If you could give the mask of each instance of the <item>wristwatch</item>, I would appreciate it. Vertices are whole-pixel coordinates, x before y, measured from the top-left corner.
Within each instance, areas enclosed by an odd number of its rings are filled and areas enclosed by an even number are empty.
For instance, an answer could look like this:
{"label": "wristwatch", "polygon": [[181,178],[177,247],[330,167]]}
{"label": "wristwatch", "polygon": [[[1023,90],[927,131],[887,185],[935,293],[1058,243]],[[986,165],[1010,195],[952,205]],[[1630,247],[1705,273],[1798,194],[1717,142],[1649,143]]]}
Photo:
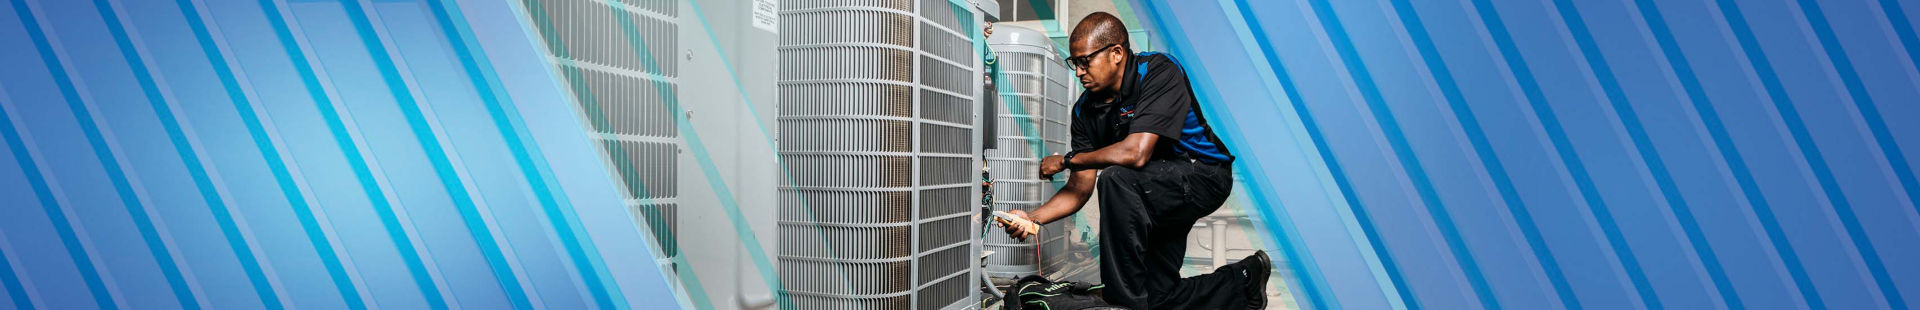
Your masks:
{"label": "wristwatch", "polygon": [[1062,167],[1068,169],[1074,169],[1078,167],[1071,162],[1076,155],[1080,153],[1077,149],[1076,151],[1071,151],[1063,155]]}

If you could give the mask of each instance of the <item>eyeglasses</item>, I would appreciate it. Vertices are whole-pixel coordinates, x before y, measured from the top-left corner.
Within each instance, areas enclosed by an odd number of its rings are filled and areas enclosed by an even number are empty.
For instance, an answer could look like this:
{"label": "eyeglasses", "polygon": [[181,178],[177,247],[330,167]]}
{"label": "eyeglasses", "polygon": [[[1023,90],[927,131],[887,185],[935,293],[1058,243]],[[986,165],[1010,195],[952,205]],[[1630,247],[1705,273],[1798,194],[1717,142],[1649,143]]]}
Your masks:
{"label": "eyeglasses", "polygon": [[1121,44],[1110,44],[1110,45],[1086,54],[1067,58],[1066,60],[1071,69],[1076,70],[1081,70],[1087,68],[1090,62],[1092,57],[1108,49],[1119,46]]}

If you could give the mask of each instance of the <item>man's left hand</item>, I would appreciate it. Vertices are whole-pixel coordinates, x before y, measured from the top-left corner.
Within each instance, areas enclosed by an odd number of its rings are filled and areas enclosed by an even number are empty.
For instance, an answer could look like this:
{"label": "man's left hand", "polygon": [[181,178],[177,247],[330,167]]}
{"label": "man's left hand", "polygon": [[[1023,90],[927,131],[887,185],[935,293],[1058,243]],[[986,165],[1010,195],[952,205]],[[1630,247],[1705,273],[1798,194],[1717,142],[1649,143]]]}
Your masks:
{"label": "man's left hand", "polygon": [[1065,158],[1059,154],[1045,157],[1040,160],[1039,175],[1040,179],[1052,179],[1052,176],[1066,169],[1066,165]]}
{"label": "man's left hand", "polygon": [[1015,210],[1006,211],[1018,220],[999,222],[1005,229],[1007,234],[1012,238],[1023,241],[1027,238],[1037,235],[1041,228],[1024,210]]}

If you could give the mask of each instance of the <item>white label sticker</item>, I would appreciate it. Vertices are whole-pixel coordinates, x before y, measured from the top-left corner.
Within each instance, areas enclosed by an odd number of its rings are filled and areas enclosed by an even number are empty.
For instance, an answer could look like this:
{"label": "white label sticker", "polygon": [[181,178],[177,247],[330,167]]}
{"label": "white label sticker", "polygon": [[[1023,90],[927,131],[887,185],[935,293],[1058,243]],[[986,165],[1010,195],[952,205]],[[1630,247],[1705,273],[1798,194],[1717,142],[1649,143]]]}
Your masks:
{"label": "white label sticker", "polygon": [[778,34],[778,0],[754,0],[752,4],[752,24],[757,28]]}

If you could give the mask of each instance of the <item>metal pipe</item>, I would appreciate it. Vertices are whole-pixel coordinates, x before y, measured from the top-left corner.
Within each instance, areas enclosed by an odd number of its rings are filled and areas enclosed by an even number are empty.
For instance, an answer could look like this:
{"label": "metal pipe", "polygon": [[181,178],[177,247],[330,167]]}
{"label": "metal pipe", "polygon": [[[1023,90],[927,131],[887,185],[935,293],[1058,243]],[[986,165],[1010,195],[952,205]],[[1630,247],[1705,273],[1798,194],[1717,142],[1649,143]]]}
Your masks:
{"label": "metal pipe", "polygon": [[1225,266],[1226,262],[1227,250],[1225,244],[1225,227],[1227,220],[1215,217],[1209,225],[1212,236],[1212,255],[1212,263],[1215,269]]}

